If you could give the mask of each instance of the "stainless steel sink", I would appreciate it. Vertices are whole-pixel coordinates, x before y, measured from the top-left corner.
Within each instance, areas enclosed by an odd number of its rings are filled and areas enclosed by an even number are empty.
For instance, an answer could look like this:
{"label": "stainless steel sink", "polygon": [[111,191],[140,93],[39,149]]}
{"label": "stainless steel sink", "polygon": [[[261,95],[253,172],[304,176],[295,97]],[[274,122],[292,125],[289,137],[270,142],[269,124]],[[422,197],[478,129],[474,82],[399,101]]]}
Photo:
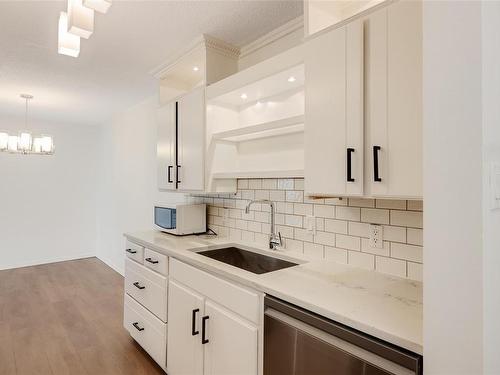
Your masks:
{"label": "stainless steel sink", "polygon": [[249,251],[235,247],[228,247],[224,248],[203,251],[197,253],[233,266],[256,274],[262,274],[298,265],[299,264]]}

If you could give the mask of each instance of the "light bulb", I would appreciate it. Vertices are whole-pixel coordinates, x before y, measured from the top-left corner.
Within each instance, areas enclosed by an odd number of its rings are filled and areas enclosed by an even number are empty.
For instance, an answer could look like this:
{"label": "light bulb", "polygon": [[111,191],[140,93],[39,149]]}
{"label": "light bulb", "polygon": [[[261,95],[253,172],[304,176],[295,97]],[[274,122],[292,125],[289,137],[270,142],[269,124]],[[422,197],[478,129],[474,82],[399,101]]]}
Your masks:
{"label": "light bulb", "polygon": [[292,76],[288,78],[288,82],[290,82],[291,83],[296,81],[296,78],[293,76]]}
{"label": "light bulb", "polygon": [[243,93],[242,93],[240,97],[242,97],[240,98],[244,100],[247,99],[247,94]]}

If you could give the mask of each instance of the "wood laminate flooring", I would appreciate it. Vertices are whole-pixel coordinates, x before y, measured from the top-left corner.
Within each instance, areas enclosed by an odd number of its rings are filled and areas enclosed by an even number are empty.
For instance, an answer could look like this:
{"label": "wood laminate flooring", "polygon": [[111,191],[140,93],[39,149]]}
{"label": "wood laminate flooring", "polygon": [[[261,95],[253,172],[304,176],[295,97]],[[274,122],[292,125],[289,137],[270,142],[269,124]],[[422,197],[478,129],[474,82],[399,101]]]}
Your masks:
{"label": "wood laminate flooring", "polygon": [[130,336],[123,326],[123,277],[96,258],[87,258],[78,260],[0,271],[0,374],[83,375],[133,374],[165,374],[162,370]]}

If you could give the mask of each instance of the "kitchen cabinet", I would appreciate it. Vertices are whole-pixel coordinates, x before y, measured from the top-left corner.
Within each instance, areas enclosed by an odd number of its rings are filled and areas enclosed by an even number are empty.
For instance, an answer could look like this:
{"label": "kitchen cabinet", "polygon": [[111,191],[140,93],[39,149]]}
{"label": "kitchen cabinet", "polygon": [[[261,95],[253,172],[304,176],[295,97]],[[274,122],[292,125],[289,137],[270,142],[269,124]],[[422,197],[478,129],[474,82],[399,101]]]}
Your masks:
{"label": "kitchen cabinet", "polygon": [[170,321],[167,348],[168,346],[167,368],[170,375],[203,375],[203,347],[200,343],[200,320],[204,313],[204,297],[189,288],[187,288],[172,280],[169,286],[168,297],[171,302],[169,306],[168,315]]}
{"label": "kitchen cabinet", "polygon": [[[173,259],[170,263],[169,302],[168,314],[169,326],[167,358],[167,372],[171,375],[185,374],[228,375],[234,374],[243,375],[254,375],[259,373],[259,354],[263,348],[259,344],[259,330],[263,317],[262,298],[254,292],[233,284]],[[253,312],[257,309],[261,312],[257,315]]]}
{"label": "kitchen cabinet", "polygon": [[172,102],[167,103],[158,110],[157,154],[158,172],[158,189],[163,190],[198,191],[204,191],[204,159],[205,137],[205,93],[204,88],[198,88]]}
{"label": "kitchen cabinet", "polygon": [[314,196],[363,196],[405,198],[422,198],[422,32],[421,1],[401,1],[392,3],[343,26],[322,32],[306,42],[306,69],[305,186],[306,194]]}

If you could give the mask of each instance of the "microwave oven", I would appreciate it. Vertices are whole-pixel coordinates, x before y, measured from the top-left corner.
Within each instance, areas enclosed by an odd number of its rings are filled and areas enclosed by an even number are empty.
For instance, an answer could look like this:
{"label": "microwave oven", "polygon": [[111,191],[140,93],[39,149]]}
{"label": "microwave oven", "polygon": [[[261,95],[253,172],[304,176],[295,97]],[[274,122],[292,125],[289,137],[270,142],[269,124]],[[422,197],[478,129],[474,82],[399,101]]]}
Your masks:
{"label": "microwave oven", "polygon": [[207,232],[206,221],[206,204],[182,204],[154,206],[154,222],[157,228],[164,232],[176,235],[185,235],[203,233]]}

